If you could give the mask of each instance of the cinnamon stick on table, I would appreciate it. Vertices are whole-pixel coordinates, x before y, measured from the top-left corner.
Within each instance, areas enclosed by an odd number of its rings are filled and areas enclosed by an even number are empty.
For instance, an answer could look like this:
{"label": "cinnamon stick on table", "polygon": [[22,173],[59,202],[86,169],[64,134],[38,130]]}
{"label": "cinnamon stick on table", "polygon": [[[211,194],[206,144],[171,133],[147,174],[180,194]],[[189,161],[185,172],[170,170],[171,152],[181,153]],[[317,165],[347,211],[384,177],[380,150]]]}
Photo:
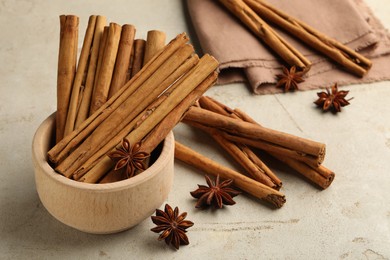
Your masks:
{"label": "cinnamon stick on table", "polygon": [[[283,162],[308,179],[312,182],[317,185],[323,189],[325,189],[330,186],[333,181],[335,177],[334,172],[327,168],[322,165],[311,164],[304,161],[297,160],[285,155],[281,154],[268,150],[267,152],[272,156],[277,159]],[[233,113],[242,120],[251,123],[258,124],[257,122],[244,112],[238,109],[235,109],[231,112]]]}
{"label": "cinnamon stick on table", "polygon": [[83,122],[88,118],[90,105],[95,79],[95,75],[97,70],[98,61],[98,57],[101,40],[106,22],[106,17],[98,15],[96,20],[96,24],[94,30],[93,41],[91,49],[88,66],[88,70],[86,79],[84,89],[80,98],[80,102],[75,122],[75,129]]}
{"label": "cinnamon stick on table", "polygon": [[267,186],[275,189],[279,190],[281,186],[281,181],[274,183],[272,179],[266,174],[265,168],[269,171],[271,170],[263,163],[257,165],[258,161],[254,160],[246,153],[247,151],[244,152],[244,146],[237,143],[232,142],[228,140],[222,135],[221,131],[215,128],[205,126],[201,124],[194,122],[189,121],[184,118],[182,122],[199,129],[205,132],[211,136],[214,140],[244,168],[254,180],[258,181]]}
{"label": "cinnamon stick on table", "polygon": [[207,173],[215,176],[220,175],[221,178],[226,179],[232,179],[235,186],[239,188],[253,196],[257,198],[262,199],[272,204],[278,208],[282,207],[286,201],[284,194],[250,178],[218,163],[202,155],[183,145],[178,142],[175,142],[175,158],[176,158],[186,163]]}
{"label": "cinnamon stick on table", "polygon": [[[254,179],[259,181],[268,186],[279,190],[281,188],[282,184],[281,180],[275,175],[255,153],[253,153],[251,149],[244,144],[230,141],[224,135],[220,130],[213,128],[206,129],[219,144],[242,166],[246,169],[246,170]],[[238,119],[240,119],[238,115],[236,115],[232,109],[217,101],[211,98],[206,96],[202,96],[199,100],[200,107],[223,115]]]}
{"label": "cinnamon stick on table", "polygon": [[321,33],[308,25],[272,6],[264,0],[242,0],[261,17],[265,20],[275,24],[293,36],[304,42],[314,49],[324,54],[345,68],[345,69],[354,74],[361,77],[365,75],[372,66],[372,62],[368,59],[341,43]]}
{"label": "cinnamon stick on table", "polygon": [[287,148],[298,153],[302,156],[310,155],[316,158],[319,165],[323,160],[325,155],[325,144],[317,142],[271,129],[252,123],[246,122],[218,114],[201,108],[191,107],[189,111],[186,115],[186,119],[206,125],[211,127],[215,127],[223,130],[233,135],[246,138],[247,139],[257,139],[265,141],[268,143],[279,146],[283,148]]}
{"label": "cinnamon stick on table", "polygon": [[259,38],[269,47],[277,53],[288,65],[293,66],[305,71],[310,70],[311,62],[307,59],[297,50],[291,45],[282,38],[262,19],[242,0],[219,0],[223,5],[243,23]]}
{"label": "cinnamon stick on table", "polygon": [[335,173],[329,169],[322,165],[321,165],[317,167],[311,167],[305,163],[289,158],[276,155],[278,154],[270,153],[273,157],[288,165],[290,167],[309,180],[313,183],[319,186],[320,188],[325,189],[329,187],[333,181],[335,177]]}
{"label": "cinnamon stick on table", "polygon": [[108,97],[109,98],[115,94],[118,90],[120,88],[126,83],[126,79],[128,71],[130,64],[130,58],[132,50],[134,40],[135,32],[135,27],[132,25],[126,24],[122,26],[122,29],[119,44],[116,61],[111,84]]}
{"label": "cinnamon stick on table", "polygon": [[76,71],[76,70],[78,39],[78,35],[79,17],[72,15],[60,15],[60,38],[58,62],[57,87],[57,102],[56,125],[56,143],[58,143],[64,136],[66,121],[69,105],[72,87]]}
{"label": "cinnamon stick on table", "polygon": [[65,136],[74,130],[77,112],[80,102],[79,98],[82,91],[82,85],[85,84],[85,78],[87,74],[88,65],[91,49],[95,27],[96,25],[97,16],[91,15],[89,19],[80,56],[74,81],[72,89],[70,101],[68,110],[66,123],[64,133]]}

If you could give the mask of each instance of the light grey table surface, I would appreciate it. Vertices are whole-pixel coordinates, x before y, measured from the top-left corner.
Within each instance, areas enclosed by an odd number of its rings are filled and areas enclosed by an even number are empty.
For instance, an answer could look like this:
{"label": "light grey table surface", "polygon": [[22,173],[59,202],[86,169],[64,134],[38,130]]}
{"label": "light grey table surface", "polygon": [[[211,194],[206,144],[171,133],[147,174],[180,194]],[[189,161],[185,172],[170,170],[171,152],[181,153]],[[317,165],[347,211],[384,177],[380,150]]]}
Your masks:
{"label": "light grey table surface", "polygon": [[[175,0],[125,1],[121,0],[101,1],[86,1],[0,0],[0,170],[0,259],[364,259],[390,259],[390,82],[384,82],[351,86],[352,105],[348,107],[340,114],[321,113],[312,103],[316,96],[316,91],[260,96],[252,95],[247,86],[240,84],[213,87],[207,93],[230,106],[241,108],[265,126],[326,143],[328,149],[325,164],[336,172],[336,179],[329,189],[322,192],[301,178],[282,169],[276,171],[285,184],[282,190],[286,195],[287,202],[283,208],[276,210],[246,195],[237,196],[236,205],[219,211],[199,211],[194,208],[194,200],[188,195],[203,179],[201,172],[176,161],[174,186],[166,202],[188,212],[188,218],[196,223],[188,232],[190,244],[176,251],[157,241],[157,234],[148,231],[154,226],[149,218],[130,230],[115,235],[93,235],[80,232],[64,225],[52,217],[41,204],[35,188],[33,168],[31,158],[31,145],[33,134],[40,123],[56,109],[56,72],[58,49],[59,23],[58,14],[77,14],[80,18],[80,36],[83,37],[89,14],[101,14],[107,16],[108,20],[122,24],[131,23],[137,27],[137,36],[145,38],[147,30],[158,29],[165,31],[169,39],[184,31],[188,32],[199,50],[196,38],[190,25],[184,1]],[[210,145],[212,139],[185,126],[175,127],[175,135],[177,139],[209,157],[229,166],[238,169],[218,147]],[[390,28],[390,5],[388,0],[366,0],[386,27]]]}

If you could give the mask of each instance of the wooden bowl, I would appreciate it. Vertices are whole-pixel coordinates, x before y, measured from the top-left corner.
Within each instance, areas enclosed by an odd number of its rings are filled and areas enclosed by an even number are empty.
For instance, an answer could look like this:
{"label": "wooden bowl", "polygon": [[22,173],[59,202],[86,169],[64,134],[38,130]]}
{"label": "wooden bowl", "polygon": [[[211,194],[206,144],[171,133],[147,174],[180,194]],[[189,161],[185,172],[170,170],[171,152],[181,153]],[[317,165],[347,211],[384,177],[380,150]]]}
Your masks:
{"label": "wooden bowl", "polygon": [[59,221],[74,228],[88,233],[105,234],[119,232],[131,228],[153,214],[156,208],[159,208],[166,199],[173,183],[174,143],[174,137],[171,131],[162,144],[161,152],[155,162],[145,171],[129,179],[107,184],[88,184],[71,180],[55,172],[47,161],[47,152],[54,138],[55,120],[55,114],[51,114],[38,128],[33,139],[32,151],[35,173],[36,188],[43,205]]}

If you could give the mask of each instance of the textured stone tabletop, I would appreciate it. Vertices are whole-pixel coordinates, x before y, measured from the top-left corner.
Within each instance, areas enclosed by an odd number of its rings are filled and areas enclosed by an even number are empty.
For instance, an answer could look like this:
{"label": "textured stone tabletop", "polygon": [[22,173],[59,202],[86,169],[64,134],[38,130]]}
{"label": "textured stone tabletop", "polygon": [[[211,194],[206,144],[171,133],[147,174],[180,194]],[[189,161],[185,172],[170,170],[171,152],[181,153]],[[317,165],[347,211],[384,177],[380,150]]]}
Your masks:
{"label": "textured stone tabletop", "polygon": [[[348,87],[353,103],[340,114],[322,113],[312,103],[316,97],[316,91],[260,96],[252,95],[247,86],[240,84],[213,87],[206,93],[231,107],[237,107],[245,111],[264,126],[323,142],[327,145],[326,166],[336,172],[335,182],[326,190],[321,191],[286,168],[276,165],[275,170],[284,183],[282,190],[288,201],[281,209],[272,209],[262,202],[246,195],[241,195],[235,198],[237,205],[216,211],[212,210],[201,211],[194,208],[194,201],[188,193],[204,182],[203,175],[195,169],[176,161],[174,186],[166,202],[173,206],[179,206],[195,224],[188,232],[190,245],[181,247],[178,252],[157,241],[157,234],[148,231],[154,226],[149,218],[130,230],[112,235],[93,235],[80,232],[62,224],[52,217],[42,205],[36,192],[31,154],[32,138],[37,126],[56,109],[56,72],[58,54],[59,14],[74,14],[80,16],[80,40],[84,33],[89,14],[101,14],[120,24],[131,23],[137,27],[137,37],[145,38],[148,30],[157,29],[165,31],[169,40],[184,30],[188,33],[199,51],[195,36],[189,21],[184,0],[86,1],[0,0],[0,214],[0,259],[390,259],[390,81]],[[219,147],[210,145],[211,139],[203,134],[184,125],[179,125],[174,129],[176,139],[213,159],[236,169],[240,170]],[[388,0],[366,0],[386,27],[390,28],[390,5]]]}

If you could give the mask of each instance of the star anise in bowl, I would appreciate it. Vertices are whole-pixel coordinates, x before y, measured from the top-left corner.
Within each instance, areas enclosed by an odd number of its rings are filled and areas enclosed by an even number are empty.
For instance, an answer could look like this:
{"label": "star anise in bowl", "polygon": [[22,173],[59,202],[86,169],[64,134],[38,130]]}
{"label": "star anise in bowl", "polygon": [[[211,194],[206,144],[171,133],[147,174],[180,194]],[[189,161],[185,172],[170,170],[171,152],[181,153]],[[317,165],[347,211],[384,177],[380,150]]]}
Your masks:
{"label": "star anise in bowl", "polygon": [[145,152],[140,151],[141,147],[141,143],[139,142],[132,146],[131,146],[129,141],[125,137],[122,142],[121,147],[116,149],[115,151],[109,153],[108,155],[112,160],[117,162],[116,163],[114,170],[118,170],[123,168],[125,169],[127,178],[133,177],[137,169],[141,171],[146,170],[145,158],[149,158],[150,154]]}
{"label": "star anise in bowl", "polygon": [[190,243],[186,234],[186,229],[194,225],[194,223],[188,220],[184,220],[187,215],[186,211],[179,215],[179,210],[176,206],[174,211],[170,205],[166,204],[164,210],[164,211],[156,209],[156,216],[151,216],[153,223],[158,225],[150,230],[154,232],[158,233],[162,232],[157,240],[165,240],[166,244],[171,245],[178,249],[180,245],[187,245]]}
{"label": "star anise in bowl", "polygon": [[198,199],[198,200],[195,206],[197,208],[204,208],[209,206],[213,206],[220,209],[225,205],[233,205],[236,203],[232,198],[242,193],[229,187],[233,184],[233,180],[229,179],[221,182],[218,174],[214,183],[206,174],[205,177],[208,186],[202,185],[198,185],[198,189],[190,193],[193,197]]}
{"label": "star anise in bowl", "polygon": [[334,113],[341,112],[341,108],[350,104],[349,101],[353,98],[351,98],[347,100],[345,98],[349,92],[350,91],[338,91],[338,87],[336,82],[332,87],[330,92],[329,88],[326,88],[326,92],[318,92],[317,95],[319,98],[314,102],[317,106],[322,108],[325,111],[332,109]]}
{"label": "star anise in bowl", "polygon": [[305,72],[301,71],[297,72],[297,70],[295,66],[293,66],[289,69],[283,66],[283,74],[280,74],[276,75],[278,79],[278,81],[276,85],[276,87],[280,88],[284,88],[285,93],[286,92],[291,90],[292,91],[298,90],[298,84],[304,81],[303,77],[304,73]]}

